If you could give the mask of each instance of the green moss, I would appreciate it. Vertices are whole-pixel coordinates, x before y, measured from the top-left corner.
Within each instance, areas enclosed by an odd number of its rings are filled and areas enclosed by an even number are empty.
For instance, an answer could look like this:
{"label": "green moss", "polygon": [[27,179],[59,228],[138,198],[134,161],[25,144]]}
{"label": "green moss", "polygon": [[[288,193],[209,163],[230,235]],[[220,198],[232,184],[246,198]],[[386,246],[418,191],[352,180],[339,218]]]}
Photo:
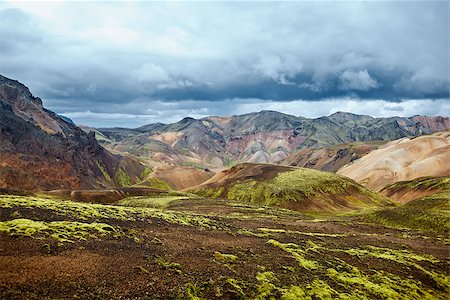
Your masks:
{"label": "green moss", "polygon": [[256,229],[265,233],[287,233],[288,231],[283,229],[279,229],[263,228],[258,228]]}
{"label": "green moss", "polygon": [[327,269],[327,275],[345,289],[349,291],[346,296],[350,299],[370,299],[374,298],[389,299],[433,299],[436,298],[423,289],[421,285],[410,279],[402,279],[394,275],[380,271],[379,272],[375,271],[373,275],[368,275],[361,273],[357,268],[353,267],[349,270],[343,270],[337,271],[334,269]]}
{"label": "green moss", "polygon": [[173,271],[179,274],[182,274],[181,267],[182,266],[178,263],[166,261],[163,257],[159,256],[155,260],[158,265],[159,265],[164,269],[172,270]]}
{"label": "green moss", "polygon": [[446,176],[440,177],[422,177],[418,178],[408,181],[404,181],[398,182],[387,186],[382,190],[388,190],[395,193],[395,192],[415,190],[437,190],[444,191],[450,189],[450,177]]}
{"label": "green moss", "polygon": [[444,191],[412,201],[404,205],[395,208],[380,210],[368,215],[363,218],[364,221],[372,222],[392,227],[401,228],[407,228],[425,230],[430,230],[438,232],[446,232],[450,231],[450,191]]}
{"label": "green moss", "polygon": [[226,283],[231,287],[227,290],[230,292],[236,295],[240,298],[247,298],[245,297],[246,295],[244,291],[245,285],[245,284],[243,281],[231,278],[227,278],[226,281]]}
{"label": "green moss", "polygon": [[261,228],[257,228],[257,230],[266,233],[270,234],[275,233],[281,233],[292,234],[309,236],[322,237],[331,237],[336,238],[348,236],[348,234],[328,234],[324,233],[308,232],[304,232],[296,231],[281,229]]}
{"label": "green moss", "polygon": [[358,257],[365,256],[371,256],[377,258],[383,259],[390,260],[401,263],[409,263],[415,261],[427,261],[433,263],[439,262],[440,261],[431,256],[420,255],[415,253],[410,252],[406,250],[399,250],[386,248],[382,248],[371,246],[366,246],[363,248],[343,250],[336,250],[341,251]]}
{"label": "green moss", "polygon": [[238,258],[236,255],[228,254],[221,253],[217,251],[214,252],[214,257],[216,261],[224,263],[229,263],[236,262]]}
{"label": "green moss", "polygon": [[158,197],[138,196],[133,197],[128,197],[123,199],[118,202],[119,205],[134,207],[160,208],[165,208],[169,207],[172,203],[184,200],[191,199],[189,196],[174,196]]}
{"label": "green moss", "polygon": [[207,188],[202,189],[193,191],[191,192],[193,193],[203,197],[207,197],[215,199],[220,198],[223,194],[225,190],[224,187],[221,187],[217,189]]}
{"label": "green moss", "polygon": [[387,260],[406,265],[406,266],[413,267],[419,270],[430,277],[440,288],[445,289],[450,289],[450,277],[446,275],[430,271],[421,266],[418,262],[426,261],[432,263],[437,263],[440,261],[435,258],[431,256],[427,256],[415,254],[405,250],[397,250],[385,248],[380,248],[372,246],[367,246],[363,249],[359,249],[337,250],[334,251],[341,251],[351,255],[360,257],[364,256],[368,256],[376,258],[381,259]]}
{"label": "green moss", "polygon": [[[377,193],[371,191],[359,185],[355,182],[345,177],[332,173],[303,168],[280,173],[273,180],[259,180],[251,179],[235,183],[220,192],[221,197],[234,200],[251,203],[257,203],[267,205],[285,205],[293,203],[301,203],[310,199],[314,199],[315,206],[332,209],[346,208],[344,206],[340,207],[334,203],[332,197],[339,195],[341,202],[346,203],[351,207],[362,208],[366,208],[390,205],[394,205],[389,199]],[[212,196],[218,190],[202,189],[194,192],[203,196]],[[354,194],[358,196],[351,196]]]}
{"label": "green moss", "polygon": [[96,164],[98,168],[101,172],[105,179],[105,180],[109,182],[113,180],[111,178],[110,176],[103,166],[97,161],[96,160]]}
{"label": "green moss", "polygon": [[317,279],[315,279],[311,284],[307,285],[305,289],[308,296],[313,298],[314,299],[328,300],[335,299],[342,299],[342,295],[341,295],[331,288],[329,284],[321,280]]}
{"label": "green moss", "polygon": [[153,170],[150,167],[144,166],[144,170],[142,172],[139,177],[140,180],[143,181],[151,174]]}
{"label": "green moss", "polygon": [[203,299],[202,291],[203,289],[195,284],[189,283],[188,282],[185,286],[185,291],[184,295],[181,298],[188,300],[199,300]]}
{"label": "green moss", "polygon": [[154,188],[164,190],[173,190],[172,186],[170,184],[163,180],[158,178],[149,178],[137,185],[142,186]]}
{"label": "green moss", "polygon": [[92,223],[87,223],[64,221],[45,222],[41,221],[35,221],[28,219],[16,219],[10,221],[0,222],[0,233],[5,233],[12,236],[35,237],[42,237],[49,236],[60,242],[67,242],[74,243],[73,239],[81,240],[85,240],[89,238],[96,238],[107,235],[120,236],[120,229],[117,229],[107,224],[94,222]]}
{"label": "green moss", "polygon": [[299,286],[292,286],[282,294],[281,298],[282,300],[286,300],[311,299],[311,297],[308,297],[303,288]]}
{"label": "green moss", "polygon": [[118,167],[115,173],[115,177],[114,178],[117,185],[122,187],[131,186],[133,183],[130,177],[126,171],[123,167]]}
{"label": "green moss", "polygon": [[278,289],[274,283],[277,280],[274,273],[272,272],[262,272],[264,273],[259,273],[256,275],[256,279],[258,282],[256,289],[257,287],[257,293],[258,293],[254,299],[260,300],[267,299],[276,299],[275,297],[275,293]]}
{"label": "green moss", "polygon": [[113,219],[133,221],[137,219],[157,218],[167,222],[172,223],[189,226],[196,226],[206,228],[216,228],[221,226],[215,221],[209,218],[184,212],[173,212],[163,211],[159,209],[151,208],[145,208],[105,205],[99,204],[82,203],[70,201],[66,201],[28,196],[22,196],[0,195],[0,208],[7,208],[19,207],[30,208],[39,208],[51,211],[52,213],[63,216],[71,216],[81,220],[96,219],[94,220],[109,219]]}
{"label": "green moss", "polygon": [[312,270],[317,269],[320,267],[319,263],[316,261],[305,258],[306,250],[303,250],[299,245],[292,243],[281,243],[275,240],[272,239],[267,241],[268,244],[272,245],[281,249],[291,254],[292,256],[299,264],[301,266],[308,270]]}

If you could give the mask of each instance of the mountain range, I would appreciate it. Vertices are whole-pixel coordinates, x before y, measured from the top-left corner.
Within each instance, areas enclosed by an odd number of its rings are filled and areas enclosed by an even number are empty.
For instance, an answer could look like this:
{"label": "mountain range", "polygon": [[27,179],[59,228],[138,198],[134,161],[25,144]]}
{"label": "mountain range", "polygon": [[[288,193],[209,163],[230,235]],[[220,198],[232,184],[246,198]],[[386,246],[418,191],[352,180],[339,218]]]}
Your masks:
{"label": "mountain range", "polygon": [[[27,87],[17,81],[0,76],[0,188],[14,188],[26,190],[79,189],[105,188],[136,185],[144,186],[183,189],[198,185],[211,177],[216,172],[240,163],[270,163],[300,167],[305,167],[335,172],[366,155],[382,150],[386,142],[407,137],[413,137],[450,129],[449,117],[429,116],[378,118],[341,112],[314,119],[293,116],[274,111],[269,111],[224,117],[213,116],[200,119],[186,118],[171,124],[156,123],[133,129],[121,128],[92,128],[84,126],[79,127],[67,118],[45,109],[40,98],[33,96]],[[355,170],[346,175],[358,181],[363,181]],[[390,180],[383,185],[369,186],[377,190],[394,181]],[[369,172],[376,167],[370,169],[359,167]],[[437,175],[447,175],[445,170]],[[363,166],[369,166],[371,162],[365,162]],[[413,179],[413,175],[403,179]]]}
{"label": "mountain range", "polygon": [[[261,111],[261,112],[225,117],[214,116],[197,119],[188,117],[171,124],[156,123],[133,129],[119,128],[100,128],[95,130],[97,139],[106,147],[114,151],[124,152],[158,162],[199,165],[214,169],[220,169],[241,162],[270,163],[304,166],[315,165],[314,160],[305,160],[305,156],[318,156],[316,149],[329,148],[324,154],[329,155],[333,152],[341,162],[335,164],[328,162],[319,163],[318,168],[332,171],[357,158],[369,150],[374,149],[385,142],[405,137],[413,137],[449,129],[450,121],[449,117],[433,116],[422,116],[379,118],[342,112],[338,112],[331,115],[313,119],[298,117],[274,111]],[[345,144],[340,150],[334,146]],[[84,128],[89,131],[94,129]]]}

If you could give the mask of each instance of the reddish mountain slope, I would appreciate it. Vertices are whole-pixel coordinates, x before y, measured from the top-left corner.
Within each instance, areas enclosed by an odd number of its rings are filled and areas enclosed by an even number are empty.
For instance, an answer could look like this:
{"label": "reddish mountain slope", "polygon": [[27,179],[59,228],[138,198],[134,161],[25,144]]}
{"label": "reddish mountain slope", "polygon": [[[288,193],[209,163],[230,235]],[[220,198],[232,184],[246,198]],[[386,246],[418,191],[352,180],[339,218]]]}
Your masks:
{"label": "reddish mountain slope", "polygon": [[136,161],[126,157],[112,154],[99,145],[93,134],[86,133],[76,126],[65,120],[54,113],[43,108],[41,99],[33,96],[27,87],[20,83],[0,75],[0,188],[10,188],[30,190],[43,190],[59,188],[91,188],[120,185],[128,182],[132,183],[138,180],[139,175],[144,171],[144,167]]}

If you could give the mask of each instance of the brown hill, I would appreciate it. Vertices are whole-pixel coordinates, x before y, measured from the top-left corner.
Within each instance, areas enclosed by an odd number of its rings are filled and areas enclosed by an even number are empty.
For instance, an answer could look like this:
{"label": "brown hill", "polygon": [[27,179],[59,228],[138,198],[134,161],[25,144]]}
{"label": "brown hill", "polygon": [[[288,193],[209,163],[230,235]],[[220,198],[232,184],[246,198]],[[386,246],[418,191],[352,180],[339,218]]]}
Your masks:
{"label": "brown hill", "polygon": [[360,158],[374,150],[379,148],[382,144],[386,143],[383,141],[378,142],[358,142],[347,144],[342,144],[330,147],[316,148],[310,148],[300,149],[290,155],[280,162],[280,164],[294,166],[318,169],[318,170],[335,172],[342,167],[351,162]]}
{"label": "brown hill", "polygon": [[0,188],[35,190],[45,190],[59,188],[91,188],[106,187],[131,184],[140,180],[139,177],[146,168],[138,162],[130,158],[112,154],[99,145],[93,134],[86,133],[69,121],[43,108],[41,99],[33,96],[27,87],[16,81],[0,76]]}
{"label": "brown hill", "polygon": [[231,168],[217,174],[203,184],[188,190],[199,195],[216,198],[225,198],[268,205],[273,205],[300,211],[309,211],[324,212],[350,210],[393,205],[391,201],[383,196],[365,188],[348,178],[333,173],[304,168],[300,168],[266,164],[257,164],[245,163]]}
{"label": "brown hill", "polygon": [[405,138],[393,141],[388,143],[379,149],[372,152],[358,160],[340,169],[338,173],[353,179],[357,181],[363,185],[375,190],[380,190],[384,187],[395,182],[409,180],[420,177],[429,176],[450,176],[450,170],[450,132],[447,131],[419,137],[413,139]]}
{"label": "brown hill", "polygon": [[144,186],[147,182],[151,183],[152,179],[156,179],[161,180],[169,185],[173,189],[177,190],[181,190],[195,186],[196,186],[206,181],[211,178],[214,174],[210,171],[206,170],[202,170],[191,167],[161,165],[152,172],[147,180],[139,184]]}

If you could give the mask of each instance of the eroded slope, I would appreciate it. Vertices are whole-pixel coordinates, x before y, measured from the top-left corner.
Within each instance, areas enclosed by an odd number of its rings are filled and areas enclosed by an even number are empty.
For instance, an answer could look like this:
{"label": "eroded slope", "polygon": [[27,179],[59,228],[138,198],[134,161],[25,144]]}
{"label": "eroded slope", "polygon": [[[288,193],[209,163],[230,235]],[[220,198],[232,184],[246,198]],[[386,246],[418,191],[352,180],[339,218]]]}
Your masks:
{"label": "eroded slope", "polygon": [[450,136],[450,132],[447,131],[419,137],[413,139],[405,138],[390,142],[379,149],[372,152],[358,160],[340,169],[338,173],[353,179],[365,186],[375,190],[379,190],[388,185],[400,181],[411,180],[415,178],[427,176],[450,176]]}

